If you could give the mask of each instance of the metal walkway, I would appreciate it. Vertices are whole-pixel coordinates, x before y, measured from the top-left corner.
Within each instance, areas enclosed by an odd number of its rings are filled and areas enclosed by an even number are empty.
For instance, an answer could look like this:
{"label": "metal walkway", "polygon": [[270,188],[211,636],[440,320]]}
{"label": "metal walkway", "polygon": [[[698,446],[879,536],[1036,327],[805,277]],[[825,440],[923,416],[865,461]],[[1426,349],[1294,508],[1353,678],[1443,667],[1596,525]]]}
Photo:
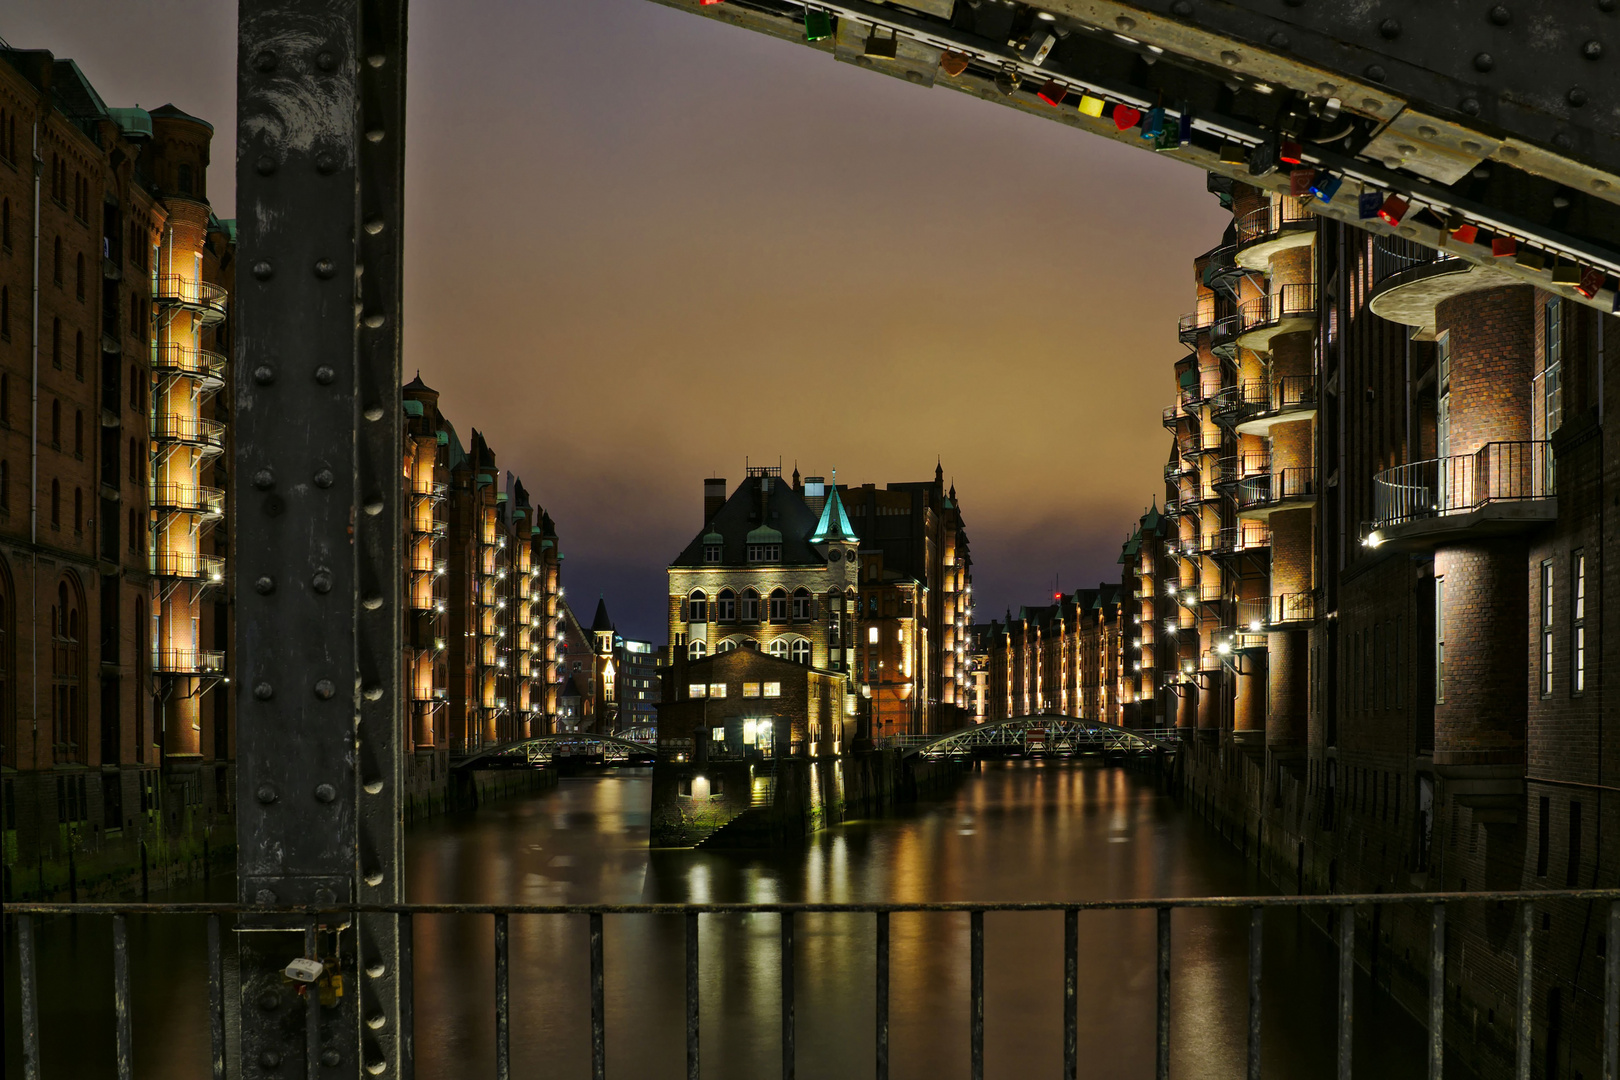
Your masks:
{"label": "metal walkway", "polygon": [[1106,754],[1148,754],[1171,751],[1162,731],[1148,732],[1116,727],[1085,719],[1059,715],[1042,715],[1016,718],[996,723],[980,725],[954,732],[909,747],[903,752],[906,757],[944,758],[971,754],[978,750],[988,749],[1055,756],[1071,756],[1078,753],[1099,752]]}

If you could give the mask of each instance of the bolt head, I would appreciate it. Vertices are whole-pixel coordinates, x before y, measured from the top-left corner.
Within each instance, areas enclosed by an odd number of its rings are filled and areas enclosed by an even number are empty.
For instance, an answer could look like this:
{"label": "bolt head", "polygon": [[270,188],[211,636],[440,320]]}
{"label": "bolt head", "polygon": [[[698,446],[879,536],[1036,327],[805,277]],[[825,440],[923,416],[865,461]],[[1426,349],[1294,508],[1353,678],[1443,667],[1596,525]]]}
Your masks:
{"label": "bolt head", "polygon": [[261,155],[256,159],[255,166],[256,172],[262,176],[270,176],[277,170],[277,164],[275,159],[268,155]]}
{"label": "bolt head", "polygon": [[1385,80],[1387,76],[1385,69],[1381,65],[1373,64],[1367,67],[1364,72],[1367,78],[1375,82],[1381,82]]}
{"label": "bolt head", "polygon": [[1381,36],[1388,40],[1393,40],[1399,37],[1402,31],[1402,26],[1398,19],[1388,18],[1379,23],[1379,32]]}
{"label": "bolt head", "polygon": [[253,479],[253,483],[255,487],[261,490],[266,490],[273,486],[274,482],[274,475],[272,470],[266,468],[255,471]]}
{"label": "bolt head", "polygon": [[261,260],[254,263],[252,269],[252,273],[255,278],[261,281],[269,280],[274,275],[274,270],[270,262],[265,260]]}
{"label": "bolt head", "polygon": [[254,380],[261,385],[268,385],[274,382],[275,375],[275,371],[272,365],[268,364],[260,364],[254,368]]}
{"label": "bolt head", "polygon": [[334,475],[330,469],[322,469],[314,474],[313,481],[317,487],[324,489],[331,487],[334,482]]}
{"label": "bolt head", "polygon": [[256,591],[263,595],[268,595],[273,592],[275,587],[273,578],[267,575],[258,577],[255,583]]}
{"label": "bolt head", "polygon": [[320,571],[315,574],[312,579],[312,586],[315,591],[322,594],[329,593],[333,584],[331,573],[324,571]]}
{"label": "bolt head", "polygon": [[314,377],[317,382],[322,385],[329,385],[335,380],[335,373],[334,369],[326,365],[321,365],[314,371]]}
{"label": "bolt head", "polygon": [[322,258],[315,263],[314,272],[316,276],[322,279],[329,279],[333,277],[335,273],[335,264],[330,258]]}
{"label": "bolt head", "polygon": [[329,1068],[338,1066],[341,1062],[341,1057],[337,1051],[332,1049],[328,1049],[323,1052],[321,1056],[321,1061],[322,1065]]}
{"label": "bolt head", "polygon": [[321,679],[316,682],[313,689],[316,697],[322,700],[330,700],[335,694],[335,685],[333,681],[329,679]]}
{"label": "bolt head", "polygon": [[1505,5],[1499,4],[1489,8],[1488,17],[1491,22],[1498,26],[1507,26],[1511,21],[1512,17],[1510,9]]}
{"label": "bolt head", "polygon": [[1570,89],[1566,95],[1566,99],[1569,104],[1574,107],[1580,107],[1585,105],[1588,100],[1588,95],[1585,89],[1577,86]]}
{"label": "bolt head", "polygon": [[317,172],[322,175],[328,175],[335,171],[337,166],[336,158],[329,152],[324,151],[316,155],[314,163]]}
{"label": "bolt head", "polygon": [[261,804],[269,805],[274,803],[278,800],[278,795],[275,788],[270,784],[266,783],[260,785],[256,792],[256,797]]}
{"label": "bolt head", "polygon": [[254,56],[253,65],[256,70],[262,73],[268,73],[275,70],[278,64],[278,59],[275,53],[269,50],[262,50]]}
{"label": "bolt head", "polygon": [[274,695],[273,686],[267,682],[259,682],[255,686],[253,691],[255,698],[261,701],[267,701],[272,699]]}
{"label": "bolt head", "polygon": [[1460,111],[1467,115],[1476,116],[1480,113],[1481,109],[1480,103],[1477,98],[1471,97],[1467,97],[1460,101],[1458,107]]}
{"label": "bolt head", "polygon": [[1604,50],[1602,42],[1594,39],[1585,43],[1582,48],[1582,55],[1589,60],[1597,60],[1602,57]]}
{"label": "bolt head", "polygon": [[1495,59],[1490,53],[1484,52],[1476,54],[1473,60],[1473,64],[1476,70],[1483,73],[1492,71],[1495,66]]}
{"label": "bolt head", "polygon": [[335,56],[332,52],[323,50],[316,56],[316,64],[319,70],[327,72],[333,71],[337,66],[337,61]]}

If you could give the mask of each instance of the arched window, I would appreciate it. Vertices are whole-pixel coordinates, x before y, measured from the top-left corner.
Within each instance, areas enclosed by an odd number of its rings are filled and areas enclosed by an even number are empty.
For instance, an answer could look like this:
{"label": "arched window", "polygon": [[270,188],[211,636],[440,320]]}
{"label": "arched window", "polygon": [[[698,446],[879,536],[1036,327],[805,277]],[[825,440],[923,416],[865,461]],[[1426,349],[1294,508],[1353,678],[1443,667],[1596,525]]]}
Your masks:
{"label": "arched window", "polygon": [[707,610],[708,606],[706,594],[701,590],[694,590],[689,595],[687,605],[687,621],[700,623],[707,622],[708,615]]}
{"label": "arched window", "polygon": [[688,643],[688,656],[689,660],[699,660],[704,658],[706,654],[706,643],[702,640],[695,640]]}
{"label": "arched window", "polygon": [[773,639],[769,644],[768,649],[771,656],[779,658],[786,658],[788,654],[788,644],[786,640],[781,638]]}
{"label": "arched window", "polygon": [[746,638],[741,641],[741,647],[755,651],[759,651],[759,643],[756,639]]}
{"label": "arched window", "polygon": [[83,507],[83,493],[81,488],[75,488],[74,495],[74,527],[75,533],[82,533],[84,524]]}
{"label": "arched window", "polygon": [[51,486],[51,523],[54,529],[60,527],[60,481],[53,478]]}
{"label": "arched window", "polygon": [[811,662],[811,644],[807,639],[799,638],[792,643],[791,650],[791,659],[796,663],[809,666]]}
{"label": "arched window", "polygon": [[812,618],[814,613],[813,599],[809,591],[804,587],[800,587],[793,593],[793,619],[798,620],[807,620]]}
{"label": "arched window", "polygon": [[772,622],[787,622],[789,611],[789,603],[788,596],[785,590],[780,587],[771,592],[769,599],[769,617]]}
{"label": "arched window", "polygon": [[760,594],[751,587],[743,591],[740,618],[746,622],[758,622],[760,617]]}
{"label": "arched window", "polygon": [[721,591],[717,598],[717,606],[716,616],[719,622],[731,622],[736,620],[736,599],[735,594],[731,589],[727,588]]}
{"label": "arched window", "polygon": [[84,419],[82,410],[76,410],[74,425],[74,451],[76,456],[82,457],[84,450]]}
{"label": "arched window", "polygon": [[192,168],[190,164],[182,163],[177,167],[177,188],[180,194],[188,195],[192,194]]}
{"label": "arched window", "polygon": [[723,654],[735,650],[738,646],[737,640],[728,638],[721,641],[717,647],[717,653]]}
{"label": "arched window", "polygon": [[76,332],[74,356],[75,362],[74,368],[76,378],[82,381],[85,375],[84,358],[84,335],[82,330]]}
{"label": "arched window", "polygon": [[75,275],[76,293],[77,298],[82,301],[85,297],[86,278],[85,273],[85,259],[83,253],[79,253],[76,257]]}
{"label": "arched window", "polygon": [[81,621],[77,591],[65,580],[59,583],[56,605],[53,610],[52,675],[52,731],[56,763],[82,762],[85,751],[81,710],[81,666],[83,657],[79,639]]}

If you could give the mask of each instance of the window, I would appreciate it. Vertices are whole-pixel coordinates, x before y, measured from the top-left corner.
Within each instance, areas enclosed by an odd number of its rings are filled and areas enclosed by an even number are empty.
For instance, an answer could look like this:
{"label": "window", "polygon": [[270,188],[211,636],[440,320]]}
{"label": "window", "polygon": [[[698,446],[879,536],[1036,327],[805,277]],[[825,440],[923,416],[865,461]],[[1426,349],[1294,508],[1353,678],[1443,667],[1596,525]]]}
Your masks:
{"label": "window", "polygon": [[1541,795],[1538,804],[1539,812],[1536,866],[1536,877],[1546,877],[1549,864],[1550,819],[1550,797]]}
{"label": "window", "polygon": [[1450,425],[1449,402],[1451,364],[1449,330],[1439,336],[1436,343],[1437,353],[1437,417],[1436,421],[1437,443],[1436,457],[1444,458],[1449,456],[1450,442]]}
{"label": "window", "polygon": [[1543,387],[1544,421],[1543,438],[1549,438],[1561,425],[1562,300],[1558,296],[1547,300],[1544,311],[1544,354]]}
{"label": "window", "polygon": [[781,686],[780,682],[771,681],[763,683],[763,696],[766,698],[776,698],[780,697],[781,691]]}
{"label": "window", "polygon": [[1553,560],[1544,560],[1540,568],[1540,693],[1543,698],[1552,694],[1553,666]]}
{"label": "window", "polygon": [[81,620],[77,592],[65,579],[59,585],[56,604],[52,608],[52,737],[56,759],[58,763],[80,761],[84,750],[80,714],[81,701],[80,682],[81,653],[79,640]]}
{"label": "window", "polygon": [[781,544],[748,544],[747,549],[747,559],[751,563],[781,562]]}
{"label": "window", "polygon": [[51,486],[51,524],[53,528],[60,529],[60,481],[53,479]]}
{"label": "window", "polygon": [[707,563],[720,563],[723,558],[723,546],[720,544],[704,544],[704,561]]}
{"label": "window", "polygon": [[727,686],[723,683],[710,683],[708,689],[710,698],[725,698],[727,695]]}
{"label": "window", "polygon": [[61,443],[61,404],[59,400],[53,400],[51,415],[51,444],[53,449],[60,449]]}
{"label": "window", "polygon": [[51,354],[52,367],[59,370],[62,366],[61,349],[62,327],[60,318],[53,318]]}
{"label": "window", "polygon": [[812,618],[814,609],[813,599],[807,589],[801,587],[793,593],[793,619],[798,620],[807,620]]}
{"label": "window", "polygon": [[140,473],[138,447],[137,439],[132,437],[129,441],[129,479],[131,483],[140,483]]}
{"label": "window", "polygon": [[879,628],[875,626],[868,627],[868,643],[874,645],[878,644],[879,638]]}
{"label": "window", "polygon": [[703,698],[707,696],[707,684],[703,683],[691,683],[688,687],[688,698]]}
{"label": "window", "polygon": [[1444,703],[1445,679],[1445,609],[1444,605],[1445,581],[1443,576],[1437,576],[1434,580],[1434,617],[1435,703]]}
{"label": "window", "polygon": [[741,606],[740,621],[751,622],[757,622],[760,617],[760,597],[757,591],[750,587],[743,592]]}
{"label": "window", "polygon": [[695,590],[688,596],[688,604],[687,621],[692,622],[702,623],[707,621],[707,595],[700,590]]}
{"label": "window", "polygon": [[9,287],[0,287],[0,339],[10,340],[10,316]]}
{"label": "window", "polygon": [[811,645],[809,641],[801,638],[794,641],[791,650],[791,659],[797,663],[808,666],[811,660]]}
{"label": "window", "polygon": [[770,642],[769,647],[769,652],[771,656],[778,658],[786,658],[788,651],[788,644],[784,639],[778,638]]}
{"label": "window", "polygon": [[1586,665],[1585,609],[1586,597],[1586,563],[1584,551],[1575,551],[1572,561],[1572,630],[1571,645],[1572,649],[1571,692],[1578,695],[1584,692]]}
{"label": "window", "polygon": [[139,553],[139,521],[137,511],[131,508],[128,512],[128,548],[131,553]]}
{"label": "window", "polygon": [[75,487],[74,496],[74,530],[76,534],[82,533],[84,524],[83,513],[83,496],[82,489]]}
{"label": "window", "polygon": [[720,642],[717,647],[717,652],[722,654],[735,650],[738,646],[736,640],[728,638]]}
{"label": "window", "polygon": [[745,698],[759,698],[761,695],[761,684],[758,682],[744,682],[742,685],[742,696]]}
{"label": "window", "polygon": [[177,188],[180,194],[190,195],[192,191],[192,169],[189,164],[183,163],[177,167]]}
{"label": "window", "polygon": [[789,605],[788,596],[784,589],[778,588],[771,592],[769,599],[769,617],[771,622],[784,622],[788,620]]}
{"label": "window", "polygon": [[731,622],[736,620],[736,596],[729,588],[721,591],[717,597],[716,608],[716,618],[722,622]]}

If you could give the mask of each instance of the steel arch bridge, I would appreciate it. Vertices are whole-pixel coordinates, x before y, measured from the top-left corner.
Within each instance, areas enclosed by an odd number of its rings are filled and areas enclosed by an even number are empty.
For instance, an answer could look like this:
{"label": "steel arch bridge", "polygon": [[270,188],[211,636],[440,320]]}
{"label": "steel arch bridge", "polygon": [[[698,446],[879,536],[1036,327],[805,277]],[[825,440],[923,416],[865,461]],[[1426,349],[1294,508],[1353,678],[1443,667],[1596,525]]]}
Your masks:
{"label": "steel arch bridge", "polygon": [[1057,715],[1042,715],[1015,718],[956,731],[907,749],[904,756],[939,758],[969,755],[980,749],[990,749],[1057,756],[1068,756],[1083,752],[1098,752],[1111,755],[1150,755],[1171,750],[1168,742],[1140,731],[1112,726],[1081,718]]}
{"label": "steel arch bridge", "polygon": [[650,760],[654,750],[648,744],[610,735],[581,732],[562,732],[495,745],[453,762],[452,769],[467,769],[483,761],[484,766],[522,764],[537,766],[550,764],[559,757],[594,758],[600,755],[603,765],[623,765]]}

